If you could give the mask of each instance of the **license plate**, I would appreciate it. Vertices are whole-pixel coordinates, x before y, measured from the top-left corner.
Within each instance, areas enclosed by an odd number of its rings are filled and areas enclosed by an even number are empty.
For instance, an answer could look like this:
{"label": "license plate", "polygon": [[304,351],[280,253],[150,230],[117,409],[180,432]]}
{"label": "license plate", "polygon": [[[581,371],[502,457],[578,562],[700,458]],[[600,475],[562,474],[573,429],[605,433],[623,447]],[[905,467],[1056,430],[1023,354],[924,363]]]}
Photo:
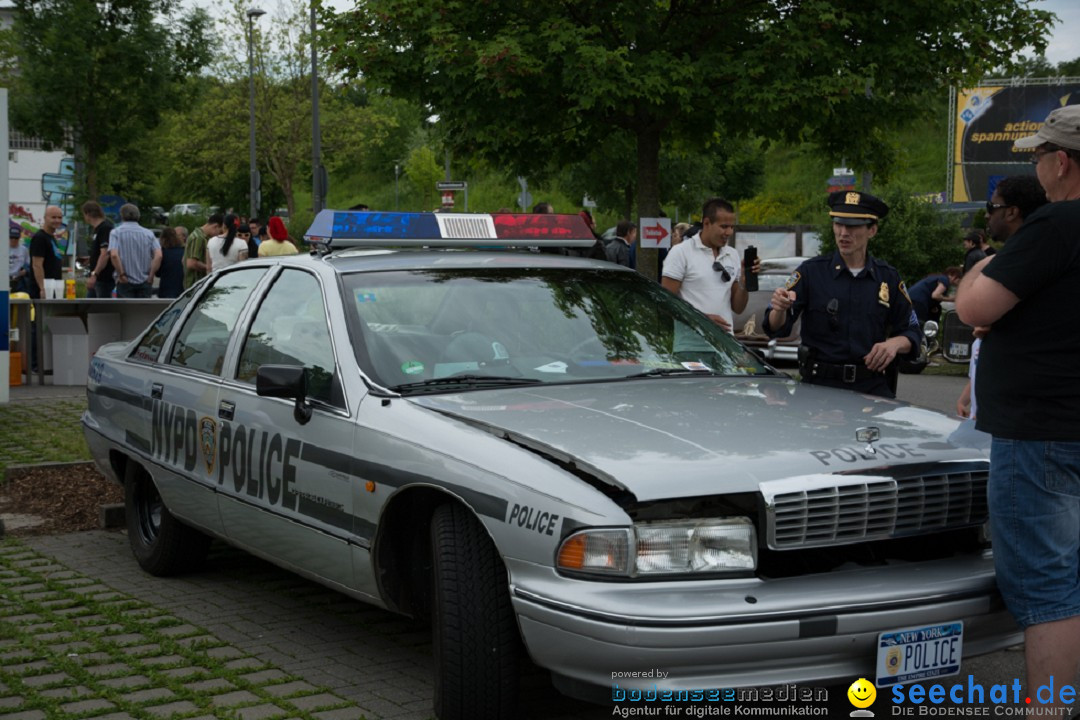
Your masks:
{"label": "license plate", "polygon": [[882,633],[878,637],[877,668],[875,684],[879,687],[886,687],[918,680],[958,674],[962,658],[963,622],[944,624],[898,630]]}
{"label": "license plate", "polygon": [[968,357],[970,353],[970,344],[968,343],[952,342],[954,343],[950,343],[950,355],[959,358],[964,357]]}

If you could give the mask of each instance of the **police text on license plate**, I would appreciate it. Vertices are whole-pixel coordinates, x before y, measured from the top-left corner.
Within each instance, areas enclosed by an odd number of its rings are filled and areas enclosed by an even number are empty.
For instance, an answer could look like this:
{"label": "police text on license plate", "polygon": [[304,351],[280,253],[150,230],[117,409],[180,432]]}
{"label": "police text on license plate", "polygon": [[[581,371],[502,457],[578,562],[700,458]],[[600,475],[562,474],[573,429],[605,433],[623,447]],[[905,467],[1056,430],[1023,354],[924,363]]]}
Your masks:
{"label": "police text on license plate", "polygon": [[945,624],[898,630],[882,633],[878,637],[877,668],[875,684],[880,688],[922,679],[952,675],[959,673],[962,656],[963,622]]}

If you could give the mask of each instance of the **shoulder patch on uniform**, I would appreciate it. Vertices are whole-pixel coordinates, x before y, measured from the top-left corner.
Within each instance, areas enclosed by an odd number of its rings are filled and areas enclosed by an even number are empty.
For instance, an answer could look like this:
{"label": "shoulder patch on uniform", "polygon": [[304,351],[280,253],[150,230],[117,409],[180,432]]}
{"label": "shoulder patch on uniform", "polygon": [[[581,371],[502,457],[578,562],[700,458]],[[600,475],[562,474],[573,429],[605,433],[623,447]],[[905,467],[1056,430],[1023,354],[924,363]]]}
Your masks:
{"label": "shoulder patch on uniform", "polygon": [[802,277],[798,271],[794,271],[789,277],[785,283],[785,289],[790,290],[795,287]]}
{"label": "shoulder patch on uniform", "polygon": [[901,280],[899,283],[899,291],[911,306],[913,304],[907,291],[905,283]]}

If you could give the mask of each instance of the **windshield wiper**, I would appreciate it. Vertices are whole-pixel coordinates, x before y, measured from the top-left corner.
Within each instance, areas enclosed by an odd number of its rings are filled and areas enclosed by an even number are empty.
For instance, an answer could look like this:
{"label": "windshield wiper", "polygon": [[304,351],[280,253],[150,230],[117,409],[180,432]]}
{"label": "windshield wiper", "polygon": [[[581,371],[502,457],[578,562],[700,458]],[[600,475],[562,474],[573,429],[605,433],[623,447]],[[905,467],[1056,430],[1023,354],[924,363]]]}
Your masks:
{"label": "windshield wiper", "polygon": [[701,375],[708,376],[717,376],[721,374],[711,370],[691,370],[683,368],[654,368],[647,371],[626,376],[622,379],[630,379],[648,377]]}
{"label": "windshield wiper", "polygon": [[528,385],[539,384],[544,381],[532,378],[468,374],[440,378],[436,378],[394,386],[390,389],[398,391],[422,388],[433,388],[443,386],[469,385],[478,387]]}

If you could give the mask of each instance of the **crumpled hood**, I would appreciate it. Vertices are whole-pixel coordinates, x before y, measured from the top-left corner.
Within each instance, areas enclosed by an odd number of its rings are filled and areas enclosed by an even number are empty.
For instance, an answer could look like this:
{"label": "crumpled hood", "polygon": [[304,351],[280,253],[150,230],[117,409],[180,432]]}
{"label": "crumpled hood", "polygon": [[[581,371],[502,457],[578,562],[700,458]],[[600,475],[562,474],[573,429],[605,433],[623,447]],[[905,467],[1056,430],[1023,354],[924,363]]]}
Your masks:
{"label": "crumpled hood", "polygon": [[[461,420],[594,473],[604,481],[630,491],[640,500],[755,491],[762,482],[806,475],[861,472],[901,464],[988,459],[985,451],[966,445],[957,421],[937,412],[898,402],[852,392],[801,384],[787,378],[765,377],[741,378],[690,377],[637,379],[619,382],[504,389],[408,398],[409,402]],[[856,428],[876,426],[882,435],[871,454],[856,438]]]}

